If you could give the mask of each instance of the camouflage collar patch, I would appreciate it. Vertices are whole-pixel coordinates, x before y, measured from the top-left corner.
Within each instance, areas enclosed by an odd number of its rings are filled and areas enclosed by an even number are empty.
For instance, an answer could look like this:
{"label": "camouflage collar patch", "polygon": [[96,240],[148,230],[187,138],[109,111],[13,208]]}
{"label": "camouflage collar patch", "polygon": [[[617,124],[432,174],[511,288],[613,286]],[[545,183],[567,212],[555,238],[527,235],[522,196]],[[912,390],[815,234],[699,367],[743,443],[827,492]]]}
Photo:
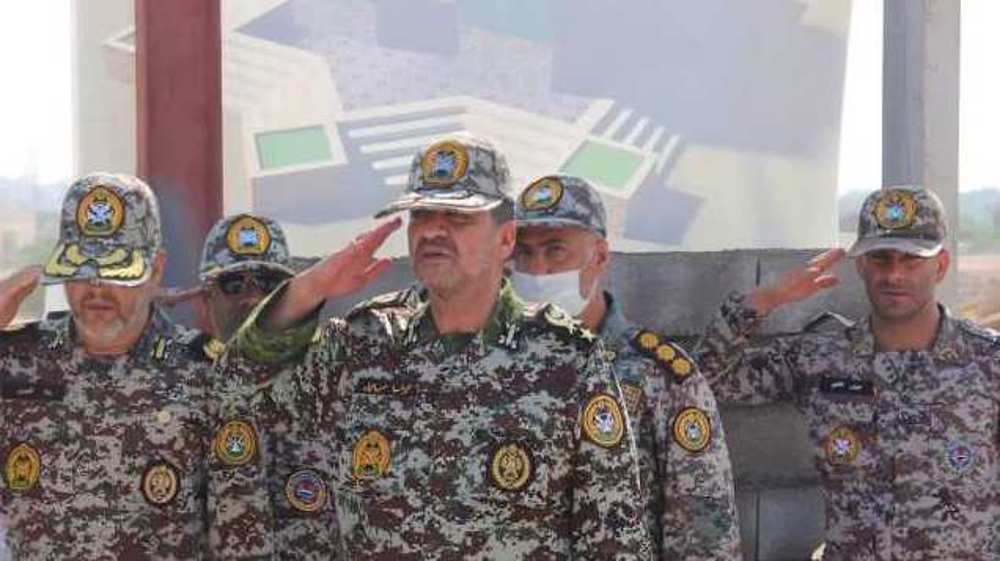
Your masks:
{"label": "camouflage collar patch", "polygon": [[257,256],[265,254],[271,245],[271,235],[267,225],[253,216],[245,215],[235,221],[230,225],[226,234],[227,247],[233,254],[243,256]]}
{"label": "camouflage collar patch", "polygon": [[900,190],[887,190],[880,194],[874,208],[875,220],[880,227],[889,230],[907,228],[913,225],[916,215],[917,204],[911,192]]}
{"label": "camouflage collar patch", "polygon": [[426,150],[421,163],[421,168],[423,183],[429,187],[441,189],[451,187],[465,177],[469,164],[469,156],[466,147],[459,142],[448,140],[434,144]]}
{"label": "camouflage collar patch", "polygon": [[527,211],[543,211],[551,209],[557,206],[562,198],[564,189],[562,184],[558,177],[543,177],[533,182],[521,195],[521,206]]}
{"label": "camouflage collar patch", "polygon": [[634,418],[638,418],[642,399],[644,394],[642,388],[637,385],[625,383],[622,383],[621,386],[626,408],[630,416]]}
{"label": "camouflage collar patch", "polygon": [[104,237],[113,235],[120,229],[124,221],[125,206],[120,196],[108,187],[98,185],[91,189],[78,203],[76,215],[76,221],[81,233],[86,236],[95,237]]}

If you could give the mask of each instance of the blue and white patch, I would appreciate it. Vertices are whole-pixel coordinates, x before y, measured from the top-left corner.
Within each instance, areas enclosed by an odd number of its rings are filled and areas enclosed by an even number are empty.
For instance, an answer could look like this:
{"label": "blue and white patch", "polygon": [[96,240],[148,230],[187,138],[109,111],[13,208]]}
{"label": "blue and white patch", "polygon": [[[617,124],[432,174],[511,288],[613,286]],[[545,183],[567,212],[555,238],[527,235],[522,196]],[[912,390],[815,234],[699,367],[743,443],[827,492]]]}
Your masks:
{"label": "blue and white patch", "polygon": [[956,473],[962,474],[969,470],[974,465],[976,458],[975,450],[970,446],[963,442],[956,442],[948,443],[946,458],[949,468]]}

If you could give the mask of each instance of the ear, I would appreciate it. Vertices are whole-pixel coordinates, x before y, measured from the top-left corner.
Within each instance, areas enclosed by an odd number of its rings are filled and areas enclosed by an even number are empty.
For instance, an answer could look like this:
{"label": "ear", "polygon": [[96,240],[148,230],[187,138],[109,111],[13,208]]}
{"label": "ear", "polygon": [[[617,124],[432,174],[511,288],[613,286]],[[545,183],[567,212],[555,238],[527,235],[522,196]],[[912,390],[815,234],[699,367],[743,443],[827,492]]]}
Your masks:
{"label": "ear", "polygon": [[598,267],[600,272],[603,272],[607,267],[610,261],[610,247],[608,241],[603,237],[597,236],[595,242],[595,251],[594,262]]}
{"label": "ear", "polygon": [[156,253],[153,263],[153,268],[150,280],[153,281],[155,286],[159,286],[162,280],[165,270],[167,259],[166,251],[161,250]]}
{"label": "ear", "polygon": [[514,249],[516,244],[516,222],[513,220],[508,220],[499,226],[499,244],[498,249],[501,262],[505,262],[512,258]]}
{"label": "ear", "polygon": [[936,282],[941,282],[946,276],[950,263],[950,254],[947,249],[943,249],[935,256],[937,268],[935,278]]}

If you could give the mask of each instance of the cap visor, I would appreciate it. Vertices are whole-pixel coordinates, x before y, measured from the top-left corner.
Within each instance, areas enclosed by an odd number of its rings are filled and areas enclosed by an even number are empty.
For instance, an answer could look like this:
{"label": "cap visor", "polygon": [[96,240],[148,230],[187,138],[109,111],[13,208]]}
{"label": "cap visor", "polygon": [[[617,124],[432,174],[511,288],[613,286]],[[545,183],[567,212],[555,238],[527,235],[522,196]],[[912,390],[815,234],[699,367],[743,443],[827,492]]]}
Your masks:
{"label": "cap visor", "polygon": [[199,277],[202,282],[225,273],[236,272],[258,269],[268,269],[288,274],[289,276],[293,276],[297,273],[290,267],[282,264],[271,262],[252,260],[239,261],[223,267],[217,267],[205,272],[200,273]]}
{"label": "cap visor", "polygon": [[537,218],[518,218],[516,221],[518,228],[539,227],[554,228],[573,227],[582,229],[605,236],[605,233],[580,220],[568,218],[553,218],[539,217]]}
{"label": "cap visor", "polygon": [[502,204],[502,199],[490,197],[478,194],[473,194],[466,196],[453,196],[446,197],[438,195],[410,193],[392,203],[387,207],[374,215],[375,218],[381,218],[397,212],[416,209],[437,210],[451,210],[461,212],[474,212],[490,210]]}
{"label": "cap visor", "polygon": [[863,239],[856,241],[848,251],[848,257],[858,257],[866,253],[877,250],[893,250],[920,257],[931,257],[940,252],[944,243],[927,240],[921,240],[885,237]]}
{"label": "cap visor", "polygon": [[60,244],[54,251],[43,270],[43,274],[40,281],[41,285],[54,285],[72,281],[83,281],[96,280],[102,283],[128,287],[132,287],[141,285],[148,281],[151,275],[154,255],[146,251],[141,251],[141,270],[131,275],[129,269],[135,265],[135,261],[128,267],[114,267],[115,275],[106,274],[112,267],[100,266],[94,260],[100,257],[92,257],[79,267],[74,268],[59,264],[63,259],[67,246]]}

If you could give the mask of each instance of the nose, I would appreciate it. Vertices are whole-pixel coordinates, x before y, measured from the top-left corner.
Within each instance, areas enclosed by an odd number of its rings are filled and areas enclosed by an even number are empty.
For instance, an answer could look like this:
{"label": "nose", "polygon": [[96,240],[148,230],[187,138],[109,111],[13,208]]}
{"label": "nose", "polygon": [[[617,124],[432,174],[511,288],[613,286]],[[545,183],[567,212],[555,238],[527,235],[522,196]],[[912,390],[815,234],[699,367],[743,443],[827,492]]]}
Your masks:
{"label": "nose", "polygon": [[516,262],[517,270],[520,272],[535,275],[549,274],[549,266],[541,252],[536,252],[529,254],[522,254],[517,257]]}

